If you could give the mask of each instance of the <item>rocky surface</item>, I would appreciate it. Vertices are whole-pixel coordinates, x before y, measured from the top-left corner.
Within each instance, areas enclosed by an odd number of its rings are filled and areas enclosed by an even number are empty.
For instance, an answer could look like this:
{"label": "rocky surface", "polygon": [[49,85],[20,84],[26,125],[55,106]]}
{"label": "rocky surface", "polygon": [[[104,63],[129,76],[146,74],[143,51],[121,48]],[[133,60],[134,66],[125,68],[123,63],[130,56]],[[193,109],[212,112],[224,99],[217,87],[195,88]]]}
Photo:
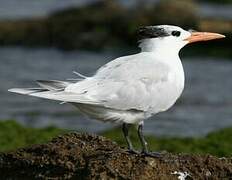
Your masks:
{"label": "rocky surface", "polygon": [[128,153],[126,150],[120,147],[115,143],[101,136],[74,133],[70,133],[53,139],[53,140],[48,143],[39,145],[34,145],[30,147],[17,150],[17,151],[0,154],[0,171],[1,179],[85,179],[136,179],[140,180],[145,179],[180,179],[180,177],[186,177],[185,179],[232,179],[232,162],[231,158],[219,158],[208,155],[194,155],[180,154],[176,155],[167,153],[158,158],[149,157],[142,155]]}

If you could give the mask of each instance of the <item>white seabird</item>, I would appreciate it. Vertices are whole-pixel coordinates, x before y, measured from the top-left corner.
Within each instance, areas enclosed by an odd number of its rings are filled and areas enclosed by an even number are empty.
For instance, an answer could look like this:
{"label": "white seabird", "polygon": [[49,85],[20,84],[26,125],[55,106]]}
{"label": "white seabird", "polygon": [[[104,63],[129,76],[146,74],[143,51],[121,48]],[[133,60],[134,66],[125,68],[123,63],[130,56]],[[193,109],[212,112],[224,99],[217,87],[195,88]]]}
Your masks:
{"label": "white seabird", "polygon": [[200,32],[193,32],[184,30],[180,27],[168,25],[160,25],[158,26],[148,26],[140,28],[138,32],[140,39],[140,44],[141,52],[133,55],[125,56],[114,59],[97,70],[96,75],[89,77],[79,76],[83,79],[75,81],[67,81],[41,80],[37,81],[39,88],[18,88],[8,89],[12,92],[70,103],[76,106],[82,112],[93,118],[106,122],[117,122],[122,124],[123,133],[128,145],[129,151],[135,152],[128,135],[129,124],[138,124],[138,134],[142,147],[142,153],[149,154],[146,142],[143,135],[143,128],[144,120],[160,112],[165,111],[171,107],[180,96],[184,88],[184,73],[181,61],[178,54],[181,48],[190,43],[215,39],[226,37],[218,33]]}

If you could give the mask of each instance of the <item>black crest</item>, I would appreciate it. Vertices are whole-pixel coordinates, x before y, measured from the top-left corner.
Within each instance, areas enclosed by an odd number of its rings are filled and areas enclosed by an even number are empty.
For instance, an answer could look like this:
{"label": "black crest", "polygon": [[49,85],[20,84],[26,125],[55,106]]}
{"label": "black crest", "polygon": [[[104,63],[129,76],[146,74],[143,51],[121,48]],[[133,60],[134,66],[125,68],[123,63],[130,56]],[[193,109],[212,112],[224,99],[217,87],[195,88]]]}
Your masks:
{"label": "black crest", "polygon": [[154,38],[161,37],[165,37],[171,35],[167,33],[169,32],[166,32],[164,28],[152,26],[144,26],[146,27],[141,27],[138,31],[138,33],[139,39]]}

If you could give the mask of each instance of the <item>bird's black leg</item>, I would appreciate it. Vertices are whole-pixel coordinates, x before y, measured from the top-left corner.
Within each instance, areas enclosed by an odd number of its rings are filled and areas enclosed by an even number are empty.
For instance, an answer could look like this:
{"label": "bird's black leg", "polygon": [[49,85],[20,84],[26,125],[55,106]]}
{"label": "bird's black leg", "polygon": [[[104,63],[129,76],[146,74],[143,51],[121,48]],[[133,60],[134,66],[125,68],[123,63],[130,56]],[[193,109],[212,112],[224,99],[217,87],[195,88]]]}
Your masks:
{"label": "bird's black leg", "polygon": [[147,143],[144,137],[143,132],[143,125],[144,127],[143,123],[140,123],[138,127],[138,136],[142,146],[142,153],[148,153],[148,150]]}
{"label": "bird's black leg", "polygon": [[128,151],[132,153],[137,153],[135,154],[139,153],[135,150],[134,149],[131,141],[129,137],[129,126],[128,128],[129,124],[125,123],[123,123],[122,128],[123,133],[127,143],[128,147]]}
{"label": "bird's black leg", "polygon": [[156,152],[149,152],[148,150],[147,143],[144,137],[143,132],[143,126],[144,126],[143,122],[141,122],[138,127],[138,136],[140,140],[142,147],[142,151],[141,153],[147,156],[156,157],[160,157],[161,154]]}

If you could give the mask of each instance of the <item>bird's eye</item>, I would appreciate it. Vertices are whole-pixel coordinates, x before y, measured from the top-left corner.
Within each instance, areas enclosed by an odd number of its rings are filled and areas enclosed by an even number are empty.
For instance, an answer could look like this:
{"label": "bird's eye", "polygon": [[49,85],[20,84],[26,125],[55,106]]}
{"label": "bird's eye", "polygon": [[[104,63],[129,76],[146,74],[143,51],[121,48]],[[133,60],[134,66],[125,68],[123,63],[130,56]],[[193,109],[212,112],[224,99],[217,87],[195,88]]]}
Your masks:
{"label": "bird's eye", "polygon": [[172,33],[172,37],[173,36],[179,37],[181,33],[180,31],[172,31],[171,35]]}

